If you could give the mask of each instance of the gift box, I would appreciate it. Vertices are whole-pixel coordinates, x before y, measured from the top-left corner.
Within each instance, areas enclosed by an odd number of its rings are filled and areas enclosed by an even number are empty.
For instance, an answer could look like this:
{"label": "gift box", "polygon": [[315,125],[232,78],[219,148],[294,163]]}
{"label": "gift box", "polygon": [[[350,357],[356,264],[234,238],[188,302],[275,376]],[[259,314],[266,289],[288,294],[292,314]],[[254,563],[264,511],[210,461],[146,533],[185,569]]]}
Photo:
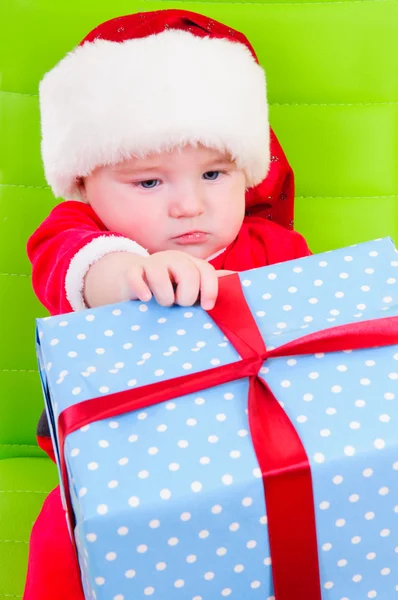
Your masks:
{"label": "gift box", "polygon": [[164,600],[213,600],[224,597],[269,600],[360,600],[370,598],[390,600],[398,595],[398,284],[398,253],[389,238],[224,277],[215,309],[207,313],[198,306],[161,308],[154,300],[145,304],[134,301],[37,320],[37,347],[41,378],[70,528],[76,547],[86,599],[102,600],[144,600],[147,596]]}

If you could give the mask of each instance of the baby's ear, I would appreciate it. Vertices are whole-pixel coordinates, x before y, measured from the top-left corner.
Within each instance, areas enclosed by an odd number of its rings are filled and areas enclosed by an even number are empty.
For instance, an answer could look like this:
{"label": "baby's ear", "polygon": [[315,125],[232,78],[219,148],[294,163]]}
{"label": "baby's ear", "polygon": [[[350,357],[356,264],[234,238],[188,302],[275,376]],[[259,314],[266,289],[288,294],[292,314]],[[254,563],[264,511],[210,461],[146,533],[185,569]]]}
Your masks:
{"label": "baby's ear", "polygon": [[84,177],[80,177],[76,179],[76,183],[74,196],[76,196],[72,199],[88,204],[87,195]]}

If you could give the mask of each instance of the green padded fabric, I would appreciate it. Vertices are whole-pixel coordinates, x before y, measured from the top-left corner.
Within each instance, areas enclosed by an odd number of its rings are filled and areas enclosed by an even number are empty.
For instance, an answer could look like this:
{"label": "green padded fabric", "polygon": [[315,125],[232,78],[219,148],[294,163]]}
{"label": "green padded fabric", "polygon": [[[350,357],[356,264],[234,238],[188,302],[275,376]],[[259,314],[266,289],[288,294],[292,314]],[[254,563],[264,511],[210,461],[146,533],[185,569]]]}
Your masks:
{"label": "green padded fabric", "polygon": [[24,251],[27,237],[56,203],[44,179],[39,150],[39,116],[37,90],[40,78],[93,27],[103,20],[132,12],[165,8],[184,8],[209,15],[245,32],[252,41],[267,72],[271,122],[288,156],[296,175],[296,228],[306,236],[313,251],[317,252],[390,234],[398,243],[398,37],[396,33],[398,18],[398,0],[361,0],[262,2],[186,2],[118,0],[70,0],[63,2],[48,0],[3,0],[0,4],[0,245],[0,600],[21,597],[25,578],[29,531],[47,491],[57,484],[56,470],[35,446],[35,426],[43,404],[37,369],[34,345],[35,318],[46,314],[31,292],[30,266]]}

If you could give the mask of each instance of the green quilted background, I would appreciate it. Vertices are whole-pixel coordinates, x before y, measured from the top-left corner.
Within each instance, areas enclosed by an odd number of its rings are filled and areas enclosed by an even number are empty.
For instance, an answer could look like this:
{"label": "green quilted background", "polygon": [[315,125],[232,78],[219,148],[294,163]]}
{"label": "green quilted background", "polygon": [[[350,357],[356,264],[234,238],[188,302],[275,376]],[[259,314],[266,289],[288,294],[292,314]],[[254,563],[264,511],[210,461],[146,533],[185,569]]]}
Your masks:
{"label": "green quilted background", "polygon": [[271,121],[296,174],[296,228],[306,236],[313,251],[318,252],[390,234],[398,242],[398,0],[374,0],[259,2],[189,2],[110,0],[1,0],[0,7],[0,400],[0,600],[21,598],[25,578],[29,532],[47,491],[57,484],[56,470],[35,445],[35,426],[43,405],[34,349],[35,318],[46,314],[31,291],[30,267],[25,251],[27,237],[56,203],[44,179],[39,150],[38,82],[44,74],[92,28],[101,21],[127,13],[165,8],[184,8],[206,14],[246,33],[255,47],[267,73]]}

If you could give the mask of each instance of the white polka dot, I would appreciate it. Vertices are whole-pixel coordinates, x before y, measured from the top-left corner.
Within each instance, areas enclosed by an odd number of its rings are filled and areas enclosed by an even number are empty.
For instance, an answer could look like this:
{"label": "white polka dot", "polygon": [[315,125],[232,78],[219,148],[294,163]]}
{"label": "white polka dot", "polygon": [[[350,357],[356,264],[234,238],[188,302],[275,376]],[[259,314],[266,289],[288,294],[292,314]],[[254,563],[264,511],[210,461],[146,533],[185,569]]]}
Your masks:
{"label": "white polka dot", "polygon": [[396,279],[394,278],[388,278],[386,282],[387,284],[392,285],[390,284],[394,284],[396,283]]}
{"label": "white polka dot", "polygon": [[162,562],[160,562],[156,564],[156,570],[160,571],[164,571],[165,570],[167,566],[166,563]]}
{"label": "white polka dot", "polygon": [[211,460],[209,457],[205,456],[206,457],[201,457],[199,461],[202,465],[206,465],[210,464]]}
{"label": "white polka dot", "polygon": [[239,523],[233,523],[229,526],[229,530],[232,532],[235,532],[239,530],[240,526]]}
{"label": "white polka dot", "polygon": [[322,545],[322,550],[327,551],[331,550],[332,548],[332,544],[330,543],[326,543]]}
{"label": "white polka dot", "polygon": [[313,399],[313,395],[309,393],[305,393],[307,394],[304,394],[303,398],[305,402],[311,402]]}
{"label": "white polka dot", "polygon": [[182,365],[183,369],[188,370],[192,369],[192,364],[190,363],[185,363]]}
{"label": "white polka dot", "polygon": [[168,320],[165,318],[160,318],[156,321],[161,324],[162,324],[166,322]]}
{"label": "white polka dot", "polygon": [[105,557],[107,559],[105,560],[113,561],[111,560],[116,560],[117,556],[116,552],[108,552]]}
{"label": "white polka dot", "polygon": [[287,324],[284,322],[281,322],[277,323],[277,328],[279,329],[283,329],[287,327]]}
{"label": "white polka dot", "polygon": [[177,588],[182,588],[185,584],[184,580],[180,579],[179,579],[174,582],[174,586]]}
{"label": "white polka dot", "polygon": [[253,474],[255,478],[262,478],[262,473],[260,468],[256,468],[254,469],[253,470]]}
{"label": "white polka dot", "polygon": [[318,298],[314,297],[312,297],[309,299],[309,303],[312,304],[317,304],[319,302]]}
{"label": "white polka dot", "polygon": [[341,518],[339,519],[337,519],[335,523],[336,527],[343,527],[346,523],[345,519]]}
{"label": "white polka dot", "polygon": [[370,287],[366,285],[364,285],[360,287],[361,291],[367,292],[370,291]]}
{"label": "white polka dot", "polygon": [[117,480],[112,480],[108,483],[108,487],[111,489],[115,489],[114,488],[118,487],[119,484]]}
{"label": "white polka dot", "polygon": [[186,424],[191,427],[196,426],[197,424],[197,420],[193,418],[189,418],[188,420],[187,418]]}
{"label": "white polka dot", "polygon": [[390,568],[384,568],[379,572],[384,576],[390,574],[391,571]]}
{"label": "white polka dot", "polygon": [[355,454],[355,448],[352,446],[345,446],[344,449],[344,454],[347,456],[354,456]]}
{"label": "white polka dot", "polygon": [[395,398],[395,394],[390,392],[388,392],[384,394],[384,399],[389,400],[394,400]]}
{"label": "white polka dot", "polygon": [[97,539],[97,535],[94,533],[88,533],[86,536],[87,541],[88,541],[92,543],[96,541]]}
{"label": "white polka dot", "polygon": [[331,435],[331,431],[328,429],[323,429],[320,431],[320,435],[323,437],[329,437]]}
{"label": "white polka dot", "polygon": [[172,402],[170,402],[166,404],[166,410],[174,410],[176,408],[176,404]]}
{"label": "white polka dot", "polygon": [[386,486],[382,487],[378,490],[379,495],[384,496],[388,494],[389,492],[389,488]]}
{"label": "white polka dot", "polygon": [[239,564],[234,567],[234,572],[237,573],[241,573],[243,572],[245,568],[244,565],[240,564]]}
{"label": "white polka dot", "polygon": [[227,553],[227,549],[225,547],[221,547],[216,550],[216,554],[221,557],[226,555]]}
{"label": "white polka dot", "polygon": [[292,286],[288,288],[288,292],[291,293],[296,293],[297,291],[297,287],[293,286]]}
{"label": "white polka dot", "polygon": [[195,493],[197,493],[201,491],[203,487],[201,483],[197,481],[196,481],[191,484],[191,490]]}
{"label": "white polka dot", "polygon": [[221,505],[217,504],[218,505],[214,505],[211,510],[212,514],[217,514],[215,515],[221,514],[221,513],[223,509]]}
{"label": "white polka dot", "polygon": [[373,520],[375,516],[375,513],[370,511],[366,513],[365,512],[365,516],[364,514],[366,520]]}
{"label": "white polka dot", "polygon": [[362,580],[362,576],[359,574],[352,576],[352,581],[356,583],[361,581]]}
{"label": "white polka dot", "polygon": [[210,329],[214,326],[210,323],[207,323],[203,325],[203,328],[206,329]]}
{"label": "white polka dot", "polygon": [[178,545],[179,541],[179,539],[175,537],[170,537],[168,541],[168,545],[173,547],[174,546]]}
{"label": "white polka dot", "polygon": [[195,555],[188,555],[186,558],[186,562],[190,564],[192,564],[196,562],[197,558],[197,556]]}
{"label": "white polka dot", "polygon": [[138,473],[138,477],[141,479],[147,479],[149,476],[149,472],[146,470],[142,470]]}
{"label": "white polka dot", "polygon": [[188,448],[189,444],[188,441],[184,440],[179,440],[178,444],[179,448],[184,449]]}
{"label": "white polka dot", "polygon": [[319,464],[320,464],[324,463],[325,459],[325,458],[324,454],[320,453],[316,453],[314,456],[314,461]]}
{"label": "white polka dot", "polygon": [[374,441],[374,447],[377,449],[384,449],[385,445],[385,441],[384,440],[379,438]]}
{"label": "white polka dot", "polygon": [[332,480],[335,485],[338,485],[342,483],[344,479],[343,480],[343,476],[339,475],[335,475]]}
{"label": "white polka dot", "polygon": [[268,293],[264,294],[262,296],[263,299],[267,300],[272,298],[272,295]]}
{"label": "white polka dot", "polygon": [[154,372],[155,376],[160,376],[164,375],[164,370],[160,369],[158,369]]}
{"label": "white polka dot", "polygon": [[383,537],[388,537],[390,534],[391,533],[389,529],[382,529],[380,532],[380,536]]}
{"label": "white polka dot", "polygon": [[160,497],[164,500],[169,500],[171,497],[171,491],[168,489],[162,489],[160,492]]}
{"label": "white polka dot", "polygon": [[242,500],[242,504],[244,507],[248,507],[252,506],[253,502],[253,499],[251,497],[247,497]]}
{"label": "white polka dot", "polygon": [[131,387],[136,385],[137,384],[137,380],[133,379],[132,379],[128,381],[128,386]]}
{"label": "white polka dot", "polygon": [[321,510],[325,510],[329,509],[330,505],[331,504],[327,501],[322,501],[319,506],[319,507]]}
{"label": "white polka dot", "polygon": [[349,501],[352,503],[356,503],[359,499],[359,495],[357,494],[351,494],[349,497]]}
{"label": "white polka dot", "polygon": [[99,464],[96,462],[90,462],[87,466],[89,470],[91,470],[93,471],[98,469],[99,468]]}
{"label": "white polka dot", "polygon": [[101,515],[105,515],[108,511],[108,506],[105,504],[101,504],[97,506],[97,513]]}
{"label": "white polka dot", "polygon": [[81,426],[80,431],[85,432],[89,430],[89,425],[86,425],[82,427]]}
{"label": "white polka dot", "polygon": [[122,536],[127,535],[129,530],[128,529],[126,526],[123,526],[118,528],[117,533]]}
{"label": "white polka dot", "polygon": [[214,435],[210,435],[208,438],[208,442],[212,444],[217,443],[219,439],[218,437]]}
{"label": "white polka dot", "polygon": [[248,549],[252,549],[256,548],[257,544],[258,543],[254,540],[251,540],[247,542],[246,546]]}
{"label": "white polka dot", "polygon": [[374,560],[375,557],[376,559],[376,554],[375,552],[371,552],[366,555],[367,560]]}
{"label": "white polka dot", "polygon": [[334,587],[334,583],[330,581],[329,581],[324,584],[324,588],[330,590],[328,589],[332,589]]}
{"label": "white polka dot", "polygon": [[124,458],[119,459],[118,464],[122,466],[126,466],[124,465],[128,464],[129,460],[127,457],[122,457]]}
{"label": "white polka dot", "polygon": [[144,312],[148,311],[148,306],[144,304],[141,304],[139,307],[139,311]]}
{"label": "white polka dot", "polygon": [[137,552],[141,554],[146,553],[148,549],[148,546],[144,544],[141,544],[137,546]]}
{"label": "white polka dot", "polygon": [[185,512],[180,515],[180,517],[181,521],[186,522],[188,522],[191,518],[191,513],[187,512]]}
{"label": "white polka dot", "polygon": [[361,537],[359,536],[353,536],[355,537],[351,538],[351,542],[354,544],[357,544],[361,542]]}
{"label": "white polka dot", "polygon": [[149,522],[149,527],[152,529],[157,529],[160,525],[160,521],[156,519],[154,519]]}
{"label": "white polka dot", "polygon": [[318,279],[314,281],[314,285],[318,287],[322,286],[323,285],[323,281],[319,279]]}
{"label": "white polka dot", "polygon": [[339,567],[343,567],[347,565],[347,560],[345,559],[340,559],[337,563],[337,564]]}
{"label": "white polka dot", "polygon": [[105,579],[102,577],[96,577],[95,579],[95,583],[100,586],[104,584],[105,583]]}
{"label": "white polka dot", "polygon": [[292,306],[290,305],[285,305],[282,307],[284,311],[288,311],[292,310]]}
{"label": "white polka dot", "polygon": [[366,384],[366,386],[371,384],[371,383],[370,379],[366,378],[361,378],[360,380],[360,384],[365,386]]}
{"label": "white polka dot", "polygon": [[228,475],[223,475],[221,479],[223,484],[226,485],[231,485],[233,483],[233,479],[232,475],[226,474]]}
{"label": "white polka dot", "polygon": [[84,488],[84,487],[79,490],[79,494],[78,494],[80,498],[85,496],[87,493],[87,488]]}
{"label": "white polka dot", "polygon": [[206,572],[204,576],[204,579],[208,581],[212,580],[214,578],[215,574],[212,572]]}
{"label": "white polka dot", "polygon": [[319,373],[317,372],[313,372],[309,373],[308,377],[313,380],[317,379],[319,377]]}
{"label": "white polka dot", "polygon": [[291,382],[288,380],[284,380],[282,381],[281,382],[281,387],[287,388],[291,386]]}
{"label": "white polka dot", "polygon": [[108,393],[109,391],[109,387],[105,386],[101,386],[99,389],[100,392],[103,393]]}
{"label": "white polka dot", "polygon": [[155,592],[155,588],[154,588],[150,586],[149,586],[144,589],[144,595],[148,595],[147,596],[151,595]]}
{"label": "white polka dot", "polygon": [[140,503],[140,499],[136,496],[133,496],[129,498],[128,503],[130,506],[134,508],[138,507]]}
{"label": "white polka dot", "polygon": [[372,599],[377,597],[377,592],[374,590],[370,590],[372,591],[369,591],[367,595],[368,597],[368,598]]}
{"label": "white polka dot", "polygon": [[251,583],[251,587],[252,589],[256,589],[260,588],[261,584],[261,582],[257,580],[256,580]]}
{"label": "white polka dot", "polygon": [[264,559],[264,565],[269,566],[271,565],[271,561],[272,562],[270,557],[268,557]]}
{"label": "white polka dot", "polygon": [[340,299],[344,297],[344,292],[339,291],[335,293],[335,297]]}
{"label": "white polka dot", "polygon": [[392,466],[394,470],[398,470],[398,461],[394,462]]}

